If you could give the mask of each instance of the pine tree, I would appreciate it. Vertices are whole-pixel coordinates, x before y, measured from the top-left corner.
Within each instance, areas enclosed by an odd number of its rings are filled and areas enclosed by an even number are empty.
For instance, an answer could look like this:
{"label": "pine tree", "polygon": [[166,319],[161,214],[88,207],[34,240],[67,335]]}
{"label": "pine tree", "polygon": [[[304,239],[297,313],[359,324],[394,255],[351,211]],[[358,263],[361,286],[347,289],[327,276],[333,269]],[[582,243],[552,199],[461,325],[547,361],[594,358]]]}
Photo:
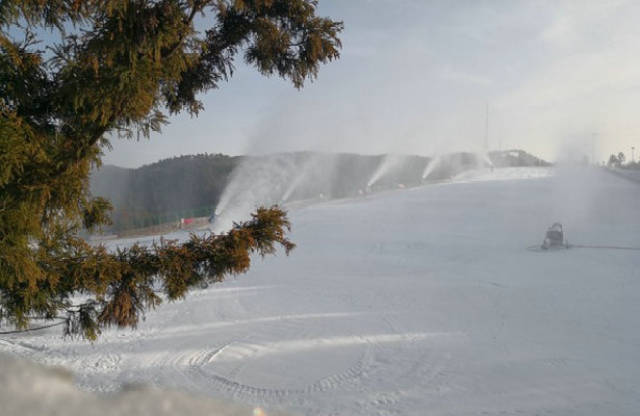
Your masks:
{"label": "pine tree", "polygon": [[223,280],[227,275],[245,272],[250,266],[250,254],[269,255],[281,245],[287,253],[295,246],[285,237],[290,225],[285,212],[277,207],[258,209],[251,220],[237,225],[226,235],[193,236],[184,244],[164,240],[150,247],[137,245],[114,252],[86,243],[78,234],[83,229],[92,230],[109,223],[110,202],[90,195],[88,184],[89,171],[100,164],[102,150],[109,147],[109,137],[143,137],[160,130],[168,115],[186,111],[195,116],[203,108],[197,94],[216,88],[231,77],[238,55],[264,75],[276,75],[290,80],[297,89],[316,77],[320,64],[339,58],[341,22],[316,16],[316,0],[3,0],[0,4],[0,319],[25,329],[33,318],[64,318],[65,332],[95,339],[105,326],[135,327],[144,312],[159,304],[163,296],[170,300],[183,298],[193,286]]}

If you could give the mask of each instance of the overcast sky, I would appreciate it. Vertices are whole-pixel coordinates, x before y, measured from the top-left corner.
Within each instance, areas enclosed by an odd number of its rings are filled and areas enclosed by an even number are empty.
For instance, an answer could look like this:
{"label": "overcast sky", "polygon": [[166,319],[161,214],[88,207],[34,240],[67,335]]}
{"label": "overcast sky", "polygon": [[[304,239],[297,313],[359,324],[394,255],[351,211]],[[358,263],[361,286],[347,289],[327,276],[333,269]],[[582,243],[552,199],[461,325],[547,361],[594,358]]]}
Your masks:
{"label": "overcast sky", "polygon": [[219,89],[201,96],[206,108],[197,119],[184,115],[173,117],[162,133],[142,142],[113,140],[113,150],[107,153],[104,162],[132,168],[176,155],[200,153],[250,154],[305,150],[357,152],[371,154],[392,152],[428,155],[456,150],[479,150],[483,149],[487,105],[489,110],[489,149],[521,148],[552,161],[569,153],[582,152],[603,161],[609,153],[623,151],[630,155],[633,144],[640,148],[640,24],[640,0],[557,1],[401,0],[320,0],[319,14],[344,21],[342,59],[321,68],[319,79],[299,91],[279,78],[265,78],[238,61],[236,75]]}

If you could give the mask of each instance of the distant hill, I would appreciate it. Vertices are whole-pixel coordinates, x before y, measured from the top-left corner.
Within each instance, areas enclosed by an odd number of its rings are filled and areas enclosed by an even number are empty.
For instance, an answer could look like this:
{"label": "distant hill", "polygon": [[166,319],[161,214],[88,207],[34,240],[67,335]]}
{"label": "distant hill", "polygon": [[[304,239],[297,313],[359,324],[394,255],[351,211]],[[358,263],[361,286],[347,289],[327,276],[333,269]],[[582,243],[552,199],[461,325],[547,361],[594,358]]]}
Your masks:
{"label": "distant hill", "polygon": [[99,170],[93,172],[90,179],[90,189],[93,194],[108,197],[114,206],[122,207],[126,200],[130,184],[130,178],[136,170],[124,168],[111,165],[104,165]]}
{"label": "distant hill", "polygon": [[509,167],[532,166],[550,166],[550,163],[528,153],[522,150],[514,149],[513,150],[497,151],[493,151],[489,153],[489,157],[496,168],[497,167]]}
{"label": "distant hill", "polygon": [[[225,188],[234,174],[242,174],[242,169],[263,165],[282,165],[280,170],[286,174],[284,188],[288,187],[287,183],[294,183],[299,175],[306,175],[305,185],[291,191],[286,201],[300,200],[315,197],[320,194],[328,198],[342,198],[356,195],[364,191],[375,191],[398,186],[415,186],[427,181],[446,180],[463,171],[489,165],[488,161],[480,159],[477,154],[463,152],[444,155],[434,159],[420,156],[402,155],[381,155],[337,154],[305,152],[265,156],[243,156],[233,157],[220,154],[202,154],[170,158],[135,169],[130,169],[107,165],[91,174],[91,192],[97,196],[103,196],[111,200],[115,208],[112,214],[114,231],[148,226],[175,221],[185,217],[208,216],[214,211]],[[497,167],[532,166],[548,166],[549,163],[521,150],[493,151],[488,156],[492,164]],[[369,183],[384,164],[387,168],[374,183]]]}
{"label": "distant hill", "polygon": [[114,221],[114,229],[118,230],[148,226],[171,221],[176,221],[183,217],[208,215],[217,204],[219,198],[227,183],[229,175],[242,158],[223,155],[198,154],[167,159],[135,169],[129,169],[106,165],[91,174],[91,190],[93,195],[106,197],[112,201],[115,209],[111,216]]}

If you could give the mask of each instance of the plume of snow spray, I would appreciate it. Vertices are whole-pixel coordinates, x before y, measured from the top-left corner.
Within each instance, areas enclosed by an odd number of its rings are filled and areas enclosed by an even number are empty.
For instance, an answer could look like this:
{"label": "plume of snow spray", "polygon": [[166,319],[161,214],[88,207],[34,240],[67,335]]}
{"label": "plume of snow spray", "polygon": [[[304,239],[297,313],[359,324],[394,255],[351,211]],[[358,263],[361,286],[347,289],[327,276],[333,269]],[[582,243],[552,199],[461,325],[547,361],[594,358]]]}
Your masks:
{"label": "plume of snow spray", "polygon": [[424,180],[433,172],[440,162],[440,156],[436,155],[428,161],[422,174],[422,179]]}
{"label": "plume of snow spray", "polygon": [[400,166],[401,166],[404,160],[404,156],[393,154],[389,154],[384,156],[382,160],[372,175],[367,184],[367,188],[369,188],[375,184],[384,176],[393,171]]}
{"label": "plume of snow spray", "polygon": [[486,165],[487,166],[492,168],[495,166],[494,165],[489,156],[489,154],[487,151],[483,151],[478,153],[478,159],[480,162],[484,162]]}
{"label": "plume of snow spray", "polygon": [[303,174],[299,174],[291,183],[287,189],[286,189],[284,194],[281,199],[281,202],[284,203],[288,201],[294,192],[300,185],[300,184],[304,181],[305,177]]}
{"label": "plume of snow spray", "polygon": [[297,171],[293,180],[285,191],[281,199],[282,204],[288,202],[294,199],[305,199],[317,197],[320,193],[325,194],[330,197],[332,192],[332,186],[335,179],[336,171],[336,164],[339,156],[334,154],[316,153],[308,153],[301,156],[297,167]]}
{"label": "plume of snow spray", "polygon": [[260,206],[270,206],[276,204],[283,204],[293,199],[318,197],[320,195],[330,196],[335,173],[336,155],[316,153],[290,153],[267,156],[248,157],[235,169],[216,209],[213,231],[218,232],[228,230],[235,222],[247,220],[252,212]]}
{"label": "plume of snow spray", "polygon": [[259,206],[269,206],[280,202],[283,194],[296,175],[296,169],[293,158],[283,155],[273,155],[257,157],[246,157],[236,168],[232,174],[229,183],[222,194],[215,213],[216,217],[212,228],[215,233],[225,231],[232,227],[234,222],[241,221],[249,219],[251,213]]}
{"label": "plume of snow spray", "polygon": [[[289,201],[292,196],[303,184],[307,185],[314,182],[319,182],[318,173],[317,171],[322,157],[318,154],[312,153],[310,154],[304,154],[300,162],[294,179],[286,189],[281,199],[282,204]],[[324,172],[325,176],[328,172]]]}

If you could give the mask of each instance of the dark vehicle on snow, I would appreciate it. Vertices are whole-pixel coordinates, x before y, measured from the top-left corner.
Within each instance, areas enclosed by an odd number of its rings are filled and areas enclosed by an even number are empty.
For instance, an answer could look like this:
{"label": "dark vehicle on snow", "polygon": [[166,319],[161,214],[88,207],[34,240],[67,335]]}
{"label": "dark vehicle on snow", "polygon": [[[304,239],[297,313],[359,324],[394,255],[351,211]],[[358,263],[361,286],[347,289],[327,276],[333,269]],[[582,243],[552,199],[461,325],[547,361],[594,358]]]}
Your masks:
{"label": "dark vehicle on snow", "polygon": [[554,223],[547,231],[543,242],[541,247],[542,249],[559,248],[561,247],[568,248],[568,242],[565,240],[564,235],[562,224],[558,223]]}

